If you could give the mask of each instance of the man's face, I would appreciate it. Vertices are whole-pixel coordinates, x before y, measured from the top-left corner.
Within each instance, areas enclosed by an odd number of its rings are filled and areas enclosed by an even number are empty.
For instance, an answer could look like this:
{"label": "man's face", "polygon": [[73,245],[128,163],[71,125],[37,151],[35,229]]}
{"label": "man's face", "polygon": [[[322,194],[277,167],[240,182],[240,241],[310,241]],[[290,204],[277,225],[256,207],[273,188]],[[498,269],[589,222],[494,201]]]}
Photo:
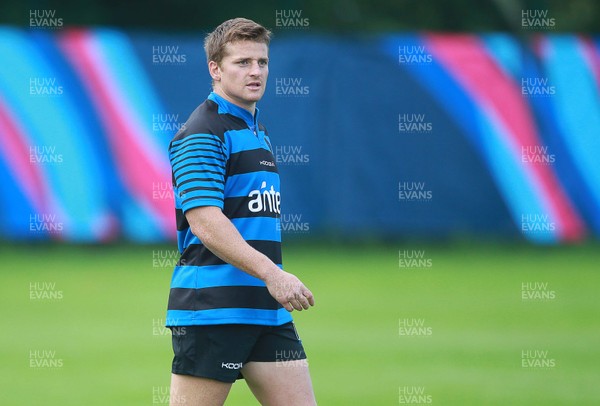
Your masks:
{"label": "man's face", "polygon": [[218,66],[214,61],[209,62],[209,70],[215,84],[215,92],[231,102],[254,113],[256,102],[261,99],[265,91],[268,74],[268,48],[266,44],[252,41],[239,41],[226,44],[224,57]]}

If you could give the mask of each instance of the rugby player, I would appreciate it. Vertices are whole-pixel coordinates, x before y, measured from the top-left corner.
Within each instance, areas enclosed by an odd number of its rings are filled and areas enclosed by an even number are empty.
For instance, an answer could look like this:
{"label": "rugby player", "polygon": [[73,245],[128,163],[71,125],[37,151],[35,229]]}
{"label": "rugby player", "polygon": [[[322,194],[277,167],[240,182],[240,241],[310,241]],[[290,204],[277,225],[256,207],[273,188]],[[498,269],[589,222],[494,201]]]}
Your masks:
{"label": "rugby player", "polygon": [[281,206],[280,183],[271,142],[266,130],[259,122],[259,109],[255,106],[264,94],[268,75],[270,31],[249,19],[237,18],[224,22],[206,37],[204,45],[213,88],[207,99],[195,110],[170,143],[169,150],[175,198],[178,245],[181,256],[172,276],[166,323],[171,330],[174,355],[171,384],[171,405],[223,405],[234,381],[243,378],[261,405],[316,405],[304,348],[293,323],[291,312],[305,310],[314,305],[314,295],[297,277],[283,270],[281,258]]}

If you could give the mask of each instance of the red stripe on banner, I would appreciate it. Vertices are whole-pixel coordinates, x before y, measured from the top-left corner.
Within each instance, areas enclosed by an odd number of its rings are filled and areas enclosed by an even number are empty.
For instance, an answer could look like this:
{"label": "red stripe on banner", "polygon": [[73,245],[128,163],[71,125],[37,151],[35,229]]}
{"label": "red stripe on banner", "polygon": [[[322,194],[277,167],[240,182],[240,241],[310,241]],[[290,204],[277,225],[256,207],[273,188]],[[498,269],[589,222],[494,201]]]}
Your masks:
{"label": "red stripe on banner", "polygon": [[158,166],[143,152],[144,148],[138,144],[138,139],[135,132],[144,130],[135,127],[130,123],[132,117],[126,113],[132,110],[125,98],[117,94],[111,80],[110,71],[102,57],[100,49],[94,47],[94,37],[88,32],[80,30],[71,30],[62,35],[61,44],[66,55],[82,78],[87,91],[102,119],[102,123],[108,136],[120,174],[124,183],[138,202],[150,211],[152,218],[157,221],[164,236],[175,239],[174,216],[174,207],[171,199],[153,199],[152,193],[156,182],[170,182],[170,173],[166,173]]}
{"label": "red stripe on banner", "polygon": [[[447,35],[429,34],[426,39],[428,47],[438,60],[452,75],[471,97],[494,112],[508,131],[510,144],[518,149],[513,152],[520,156],[520,146],[540,146],[539,139],[528,107],[524,100],[519,88],[514,82],[495,62],[479,39],[469,35]],[[584,235],[584,226],[551,168],[543,165],[523,165],[524,170],[528,172],[542,200],[556,221],[560,239],[569,241],[582,239]]]}

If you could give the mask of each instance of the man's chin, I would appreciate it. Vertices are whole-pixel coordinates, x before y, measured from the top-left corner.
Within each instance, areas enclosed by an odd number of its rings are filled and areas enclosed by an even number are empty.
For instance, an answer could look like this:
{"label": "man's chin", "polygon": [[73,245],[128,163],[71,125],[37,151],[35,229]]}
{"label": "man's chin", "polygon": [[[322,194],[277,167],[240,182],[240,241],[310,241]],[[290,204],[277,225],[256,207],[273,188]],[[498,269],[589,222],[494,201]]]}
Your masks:
{"label": "man's chin", "polygon": [[262,90],[244,92],[247,100],[255,102],[261,99],[264,94],[264,90],[260,89]]}
{"label": "man's chin", "polygon": [[240,106],[246,106],[254,104],[258,102],[262,98],[264,91],[259,93],[257,92],[250,92],[246,91],[244,92],[230,95],[230,99],[236,104]]}
{"label": "man's chin", "polygon": [[252,95],[244,97],[243,101],[248,104],[252,103],[256,103],[262,98],[262,94],[258,95]]}

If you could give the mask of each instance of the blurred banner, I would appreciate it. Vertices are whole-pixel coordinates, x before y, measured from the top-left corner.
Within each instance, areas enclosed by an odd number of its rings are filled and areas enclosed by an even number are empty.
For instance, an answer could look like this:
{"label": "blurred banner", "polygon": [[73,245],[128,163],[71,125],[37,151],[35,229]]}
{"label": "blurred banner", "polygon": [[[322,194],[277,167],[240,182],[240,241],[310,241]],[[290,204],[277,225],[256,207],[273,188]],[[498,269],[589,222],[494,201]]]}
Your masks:
{"label": "blurred banner", "polygon": [[[364,36],[356,37],[308,34],[275,36],[270,51],[270,77],[264,99],[258,105],[272,141],[283,184],[281,226],[284,234],[303,236],[339,235],[352,239],[371,238],[481,236],[521,238],[540,243],[575,241],[600,233],[600,42],[594,39],[563,35],[539,35],[529,44],[505,34],[475,35],[440,34]],[[24,30],[0,26],[0,182],[0,238],[7,240],[59,239],[68,241],[101,242],[122,238],[143,243],[175,239],[174,209],[167,145],[195,107],[205,99],[211,89],[200,35],[173,35],[103,29]]]}

